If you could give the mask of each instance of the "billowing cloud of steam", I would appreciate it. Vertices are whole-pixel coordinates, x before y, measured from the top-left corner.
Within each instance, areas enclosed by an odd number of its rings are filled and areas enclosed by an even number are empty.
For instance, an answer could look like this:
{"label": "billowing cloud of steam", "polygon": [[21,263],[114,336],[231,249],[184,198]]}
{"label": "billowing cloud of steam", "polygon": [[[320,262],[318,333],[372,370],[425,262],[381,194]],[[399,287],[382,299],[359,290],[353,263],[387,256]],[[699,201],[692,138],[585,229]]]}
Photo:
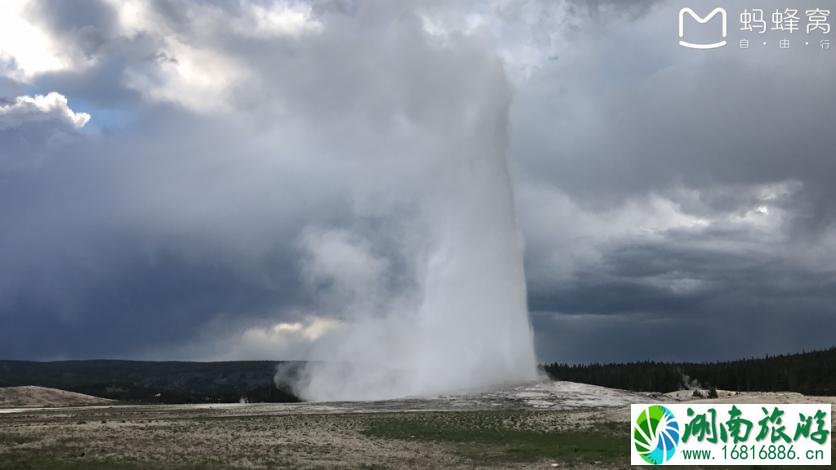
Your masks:
{"label": "billowing cloud of steam", "polygon": [[[360,234],[345,230],[311,226],[301,237],[308,282],[324,293],[322,310],[337,312],[342,327],[317,344],[314,356],[326,360],[310,364],[295,387],[303,397],[315,400],[372,399],[440,392],[535,379],[535,357],[526,306],[526,293],[521,251],[513,210],[513,198],[506,165],[508,88],[501,63],[472,39],[464,37],[436,45],[416,17],[408,18],[386,37],[393,47],[366,52],[364,61],[373,68],[353,71],[387,86],[374,100],[353,103],[362,110],[358,117],[375,119],[380,111],[393,118],[387,122],[373,122],[363,132],[381,133],[376,146],[344,157],[358,160],[363,166],[353,190],[359,211],[397,228],[391,240],[375,243]],[[426,66],[417,67],[397,59],[398,50],[407,50]],[[367,32],[349,39],[368,43]],[[375,249],[378,243],[389,246],[388,254]],[[395,64],[380,70],[374,64]]]}

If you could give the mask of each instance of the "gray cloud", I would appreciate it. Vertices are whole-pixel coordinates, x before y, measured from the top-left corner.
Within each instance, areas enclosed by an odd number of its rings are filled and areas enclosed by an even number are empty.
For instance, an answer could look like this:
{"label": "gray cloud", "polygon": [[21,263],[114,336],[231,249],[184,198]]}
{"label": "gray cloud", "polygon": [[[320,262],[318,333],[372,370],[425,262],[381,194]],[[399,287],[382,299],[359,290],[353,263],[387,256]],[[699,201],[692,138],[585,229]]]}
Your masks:
{"label": "gray cloud", "polygon": [[75,54],[80,54],[88,58],[93,57],[102,46],[113,38],[116,33],[115,28],[117,17],[116,13],[110,5],[100,0],[84,0],[72,2],[66,2],[54,0],[38,0],[28,5],[27,13],[37,21],[43,23],[54,37],[64,43],[66,48]]}
{"label": "gray cloud", "polygon": [[[673,25],[680,2],[666,2],[625,23],[610,21],[606,30],[582,27],[567,53],[543,66],[518,92],[512,111],[514,149],[521,193],[519,208],[528,241],[527,260],[530,293],[540,356],[576,361],[635,359],[716,359],[829,346],[833,340],[826,332],[836,326],[833,245],[833,147],[834,97],[828,92],[835,70],[827,52],[815,47],[789,52],[773,48],[745,51],[733,47],[706,55],[675,47]],[[741,4],[727,4],[733,24]],[[740,33],[730,25],[730,43],[736,47]]]}

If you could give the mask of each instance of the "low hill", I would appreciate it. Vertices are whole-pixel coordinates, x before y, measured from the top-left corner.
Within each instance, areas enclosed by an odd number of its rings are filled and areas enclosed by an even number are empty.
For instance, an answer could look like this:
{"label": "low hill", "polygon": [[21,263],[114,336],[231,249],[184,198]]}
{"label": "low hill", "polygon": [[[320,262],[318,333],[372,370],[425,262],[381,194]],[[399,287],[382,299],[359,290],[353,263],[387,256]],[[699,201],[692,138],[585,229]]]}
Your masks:
{"label": "low hill", "polygon": [[101,405],[113,404],[112,400],[57,389],[33,386],[21,386],[19,387],[6,387],[0,388],[0,408],[47,407],[74,406]]}
{"label": "low hill", "polygon": [[706,389],[712,387],[735,391],[789,391],[810,395],[831,396],[836,395],[836,347],[825,350],[723,362],[692,363],[638,362],[631,363],[574,365],[555,363],[545,365],[544,369],[552,378],[636,391],[655,392],[666,392],[686,388],[697,387]]}
{"label": "low hill", "polygon": [[29,386],[49,387],[89,395],[122,401],[146,403],[231,403],[244,399],[251,402],[291,402],[300,401],[285,387],[276,387],[273,380],[278,366],[292,371],[297,369],[303,364],[298,362],[252,361],[220,362],[164,362],[105,360],[44,362],[26,361],[0,361],[0,387]]}

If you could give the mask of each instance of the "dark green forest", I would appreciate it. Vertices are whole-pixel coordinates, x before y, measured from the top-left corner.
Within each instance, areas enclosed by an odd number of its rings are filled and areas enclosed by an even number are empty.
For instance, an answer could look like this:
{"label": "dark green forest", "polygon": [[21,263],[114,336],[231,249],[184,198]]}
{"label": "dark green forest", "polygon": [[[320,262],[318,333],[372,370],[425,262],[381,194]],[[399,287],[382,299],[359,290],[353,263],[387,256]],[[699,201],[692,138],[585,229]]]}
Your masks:
{"label": "dark green forest", "polygon": [[655,392],[666,392],[695,387],[709,389],[713,387],[734,391],[792,391],[810,395],[836,395],[836,346],[826,350],[722,362],[690,363],[642,362],[615,364],[599,364],[575,365],[556,363],[547,364],[543,366],[548,375],[554,379],[578,382],[636,391]]}
{"label": "dark green forest", "polygon": [[303,363],[299,362],[255,361],[215,362],[160,362],[109,360],[79,360],[46,362],[24,361],[0,361],[0,387],[30,385],[56,388],[130,403],[228,403],[243,400],[251,402],[295,402],[300,400],[286,386],[278,386],[274,381],[278,368],[282,367],[286,375],[291,376]]}

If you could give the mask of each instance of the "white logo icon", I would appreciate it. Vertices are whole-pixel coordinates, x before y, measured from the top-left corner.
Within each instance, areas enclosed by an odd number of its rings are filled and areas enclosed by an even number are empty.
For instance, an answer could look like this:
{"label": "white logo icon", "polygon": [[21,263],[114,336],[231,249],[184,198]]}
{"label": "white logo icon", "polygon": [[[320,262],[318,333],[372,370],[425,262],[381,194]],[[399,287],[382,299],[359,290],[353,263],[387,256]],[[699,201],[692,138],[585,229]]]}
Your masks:
{"label": "white logo icon", "polygon": [[[680,10],[678,16],[678,25],[679,45],[687,48],[698,49],[712,49],[722,47],[726,45],[727,29],[727,14],[725,9],[719,7],[712,10],[709,14],[704,17],[699,16],[690,8],[685,7]],[[719,13],[722,24],[722,40],[717,42],[705,44],[701,43],[693,43],[684,40],[685,35],[684,24],[684,19],[686,14],[690,15],[698,24],[706,24]]]}

